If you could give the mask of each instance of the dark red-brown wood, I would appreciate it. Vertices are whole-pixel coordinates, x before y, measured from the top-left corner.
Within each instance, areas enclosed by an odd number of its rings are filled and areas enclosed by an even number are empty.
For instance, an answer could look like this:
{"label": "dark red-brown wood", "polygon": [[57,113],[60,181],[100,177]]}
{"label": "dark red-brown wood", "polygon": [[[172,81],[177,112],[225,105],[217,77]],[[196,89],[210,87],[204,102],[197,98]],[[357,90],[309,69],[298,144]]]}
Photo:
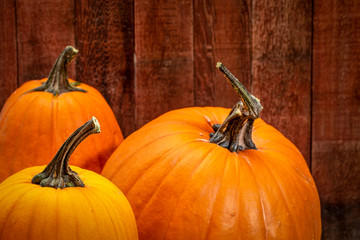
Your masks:
{"label": "dark red-brown wood", "polygon": [[310,148],[311,104],[311,33],[312,0],[295,0],[267,1],[263,1],[253,1],[252,24],[252,84],[253,94],[260,99],[264,108],[261,114],[263,119],[278,129],[297,146],[304,156],[310,166]]}
{"label": "dark red-brown wood", "polygon": [[125,137],[136,130],[135,117],[135,111],[136,107],[135,102],[134,67],[134,45],[133,16],[133,1],[129,0],[125,1],[118,1],[114,0],[104,1],[75,1],[76,15],[75,33],[76,39],[76,46],[79,50],[79,55],[77,59],[77,80],[88,84],[96,88],[101,92],[113,110],[122,130]]}
{"label": "dark red-brown wood", "polygon": [[18,86],[17,81],[17,62],[16,29],[16,14],[14,1],[9,0],[0,1],[0,73],[2,77],[0,79],[0,106],[3,106],[6,100],[10,95]]}
{"label": "dark red-brown wood", "polygon": [[[74,45],[74,1],[70,0],[40,0],[36,1],[16,0],[17,31],[18,63],[18,73],[19,85],[27,81],[47,77],[56,59],[63,49],[68,45]],[[75,78],[75,67],[73,63],[69,70],[69,78]]]}
{"label": "dark red-brown wood", "polygon": [[195,96],[195,105],[200,106],[219,106],[231,108],[235,103],[239,101],[239,98],[231,86],[220,72],[215,67],[217,62],[222,62],[250,91],[251,77],[251,36],[250,32],[251,26],[251,1],[247,0],[243,1],[233,0],[229,1],[215,0],[217,1],[196,0],[194,7],[194,78],[195,84],[194,88]]}
{"label": "dark red-brown wood", "polygon": [[312,147],[312,172],[318,187],[322,204],[323,234],[323,239],[360,239],[360,1],[333,1],[321,0],[315,1],[314,10],[313,76]]}
{"label": "dark red-brown wood", "polygon": [[66,45],[74,45],[80,50],[75,64],[71,64],[69,76],[96,87],[104,96],[113,110],[125,136],[166,111],[189,106],[213,106],[232,107],[238,97],[222,75],[215,67],[217,61],[221,61],[262,103],[264,107],[260,117],[274,126],[297,145],[310,166],[319,190],[322,205],[323,239],[360,239],[360,65],[360,1],[318,0],[282,0],[278,1],[262,0],[232,0],[226,1],[214,0],[176,1],[124,0],[79,1],[67,0],[14,1],[0,0],[0,71],[3,76],[0,81],[0,107],[18,86],[28,80],[46,77],[58,55]]}
{"label": "dark red-brown wood", "polygon": [[165,1],[137,0],[135,3],[135,53],[136,57],[135,62],[136,101],[136,123],[138,128],[163,113],[173,109],[192,106],[194,105],[193,54],[193,1],[188,0],[182,1],[171,0]]}

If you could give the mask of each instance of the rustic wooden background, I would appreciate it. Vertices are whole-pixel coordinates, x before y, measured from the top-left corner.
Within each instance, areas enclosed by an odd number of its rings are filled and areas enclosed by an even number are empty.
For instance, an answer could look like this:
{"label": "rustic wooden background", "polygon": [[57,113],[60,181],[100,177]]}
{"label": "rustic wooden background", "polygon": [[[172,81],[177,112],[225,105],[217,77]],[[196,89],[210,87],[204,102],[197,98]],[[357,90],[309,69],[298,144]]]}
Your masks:
{"label": "rustic wooden background", "polygon": [[70,77],[94,86],[102,93],[114,111],[125,136],[168,110],[193,106],[216,106],[231,107],[239,99],[215,67],[217,61],[222,61],[263,103],[262,118],[279,129],[298,146],[306,159],[317,184],[322,203],[323,239],[360,239],[360,1],[354,0],[281,0],[277,1],[263,0],[177,0],[157,1],[145,0],[103,0],[99,1],[51,0],[23,1],[0,0],[0,107],[17,87],[28,80],[46,77],[56,58],[66,45],[72,45],[80,50],[76,62],[71,66]]}

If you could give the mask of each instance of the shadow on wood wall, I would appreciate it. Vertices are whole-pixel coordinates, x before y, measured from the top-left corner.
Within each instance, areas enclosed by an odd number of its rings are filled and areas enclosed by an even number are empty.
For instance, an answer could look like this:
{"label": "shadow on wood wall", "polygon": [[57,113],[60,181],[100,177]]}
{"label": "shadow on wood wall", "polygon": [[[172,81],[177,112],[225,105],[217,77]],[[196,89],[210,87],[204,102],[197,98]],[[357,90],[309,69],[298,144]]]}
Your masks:
{"label": "shadow on wood wall", "polygon": [[148,0],[106,1],[43,0],[39,1],[1,0],[0,5],[0,70],[2,74],[0,93],[0,107],[15,89],[26,81],[46,77],[55,59],[66,45],[74,45],[80,50],[79,55],[70,70],[70,77],[96,87],[104,96],[112,108],[125,136],[166,111],[189,106],[214,106],[231,107],[239,99],[215,67],[217,61],[222,61],[263,103],[262,118],[277,128],[299,147],[307,161],[318,187],[322,203],[323,239],[360,239],[360,233],[360,89],[360,2],[353,0],[344,2],[337,0],[329,1],[291,0],[271,1],[260,0],[226,1],[152,1]]}

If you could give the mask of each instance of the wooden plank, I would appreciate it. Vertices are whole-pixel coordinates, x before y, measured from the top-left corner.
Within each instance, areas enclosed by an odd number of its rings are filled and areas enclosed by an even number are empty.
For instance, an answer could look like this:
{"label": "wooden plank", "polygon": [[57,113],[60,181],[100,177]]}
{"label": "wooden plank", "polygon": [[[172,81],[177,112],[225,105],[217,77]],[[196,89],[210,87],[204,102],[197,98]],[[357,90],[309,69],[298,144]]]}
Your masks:
{"label": "wooden plank", "polygon": [[76,36],[76,45],[79,50],[79,57],[77,61],[77,80],[84,82],[94,87],[101,92],[113,110],[125,137],[134,131],[136,127],[135,120],[135,99],[134,76],[134,45],[133,10],[133,0],[121,1],[110,0],[108,1],[94,1],[76,1],[76,24],[75,28]]}
{"label": "wooden plank", "polygon": [[[57,57],[67,45],[74,45],[74,3],[70,0],[40,0],[36,1],[16,0],[17,18],[18,61],[18,72],[20,85],[26,81],[47,77]],[[69,71],[69,77],[75,78],[74,64],[71,64]]]}
{"label": "wooden plank", "polygon": [[297,146],[307,161],[310,166],[311,98],[311,41],[312,1],[308,0],[304,1],[300,0],[292,1],[288,0],[274,1],[263,0],[261,1],[253,1],[252,26],[252,84],[253,94],[260,99],[264,108],[261,115],[264,120],[274,126],[279,130]]}
{"label": "wooden plank", "polygon": [[313,94],[312,171],[319,191],[322,204],[323,239],[360,239],[360,124],[360,28],[360,1],[341,1],[337,0],[331,1],[321,0],[314,2],[313,77]]}
{"label": "wooden plank", "polygon": [[156,117],[170,110],[194,105],[193,62],[193,23],[192,19],[193,11],[193,1],[188,0],[182,1],[171,0],[154,2],[150,0],[137,0],[135,3],[135,47],[136,59],[135,64],[136,94],[136,123],[138,128]]}
{"label": "wooden plank", "polygon": [[14,2],[9,0],[0,1],[0,72],[2,75],[0,82],[0,110],[3,105],[12,92],[17,88],[17,58],[16,35],[16,17],[15,13],[16,11]]}
{"label": "wooden plank", "polygon": [[194,7],[194,69],[195,91],[195,104],[198,106],[213,106],[232,107],[239,99],[230,84],[226,83],[224,76],[215,67],[218,61],[222,62],[249,90],[250,86],[251,69],[250,65],[251,59],[251,7],[250,0],[240,1],[235,0],[227,1],[218,0],[214,1],[196,0]]}

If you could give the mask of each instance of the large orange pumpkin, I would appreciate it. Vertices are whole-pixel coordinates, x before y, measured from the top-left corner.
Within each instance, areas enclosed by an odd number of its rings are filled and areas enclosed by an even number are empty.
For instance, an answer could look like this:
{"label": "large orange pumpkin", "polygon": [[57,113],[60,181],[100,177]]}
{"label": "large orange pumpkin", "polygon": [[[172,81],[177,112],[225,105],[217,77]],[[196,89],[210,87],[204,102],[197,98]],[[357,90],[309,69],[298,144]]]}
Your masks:
{"label": "large orange pumpkin", "polygon": [[77,149],[73,155],[72,164],[100,173],[107,159],[123,139],[121,131],[113,112],[101,94],[95,89],[85,84],[77,84],[72,80],[68,80],[67,69],[69,64],[75,57],[78,51],[70,46],[65,48],[56,61],[47,79],[29,81],[13,92],[6,102],[0,114],[0,182],[14,173],[27,167],[46,164],[74,129],[92,116],[97,116],[102,123],[104,130],[98,139],[87,139],[87,143]]}
{"label": "large orange pumpkin", "polygon": [[61,240],[123,239],[134,240],[138,239],[136,224],[133,212],[129,203],[126,198],[118,188],[107,179],[96,173],[73,166],[69,167],[68,163],[71,154],[79,143],[89,135],[100,131],[100,126],[95,118],[92,118],[69,137],[61,147],[58,152],[48,166],[39,166],[27,168],[11,176],[0,184],[0,239],[13,240],[17,239],[22,240],[54,239]]}
{"label": "large orange pumpkin", "polygon": [[224,66],[219,63],[218,68],[223,71],[241,96],[241,100],[232,110],[223,108],[209,107],[197,107],[181,109],[169,112],[152,121],[128,137],[111,156],[104,167],[102,175],[108,178],[124,192],[133,207],[139,231],[139,238],[144,240],[153,239],[191,239],[195,240],[248,239],[259,240],[264,239],[319,240],[321,235],[320,202],[315,184],[303,157],[296,147],[276,129],[258,118],[261,107],[260,102],[248,92]]}

